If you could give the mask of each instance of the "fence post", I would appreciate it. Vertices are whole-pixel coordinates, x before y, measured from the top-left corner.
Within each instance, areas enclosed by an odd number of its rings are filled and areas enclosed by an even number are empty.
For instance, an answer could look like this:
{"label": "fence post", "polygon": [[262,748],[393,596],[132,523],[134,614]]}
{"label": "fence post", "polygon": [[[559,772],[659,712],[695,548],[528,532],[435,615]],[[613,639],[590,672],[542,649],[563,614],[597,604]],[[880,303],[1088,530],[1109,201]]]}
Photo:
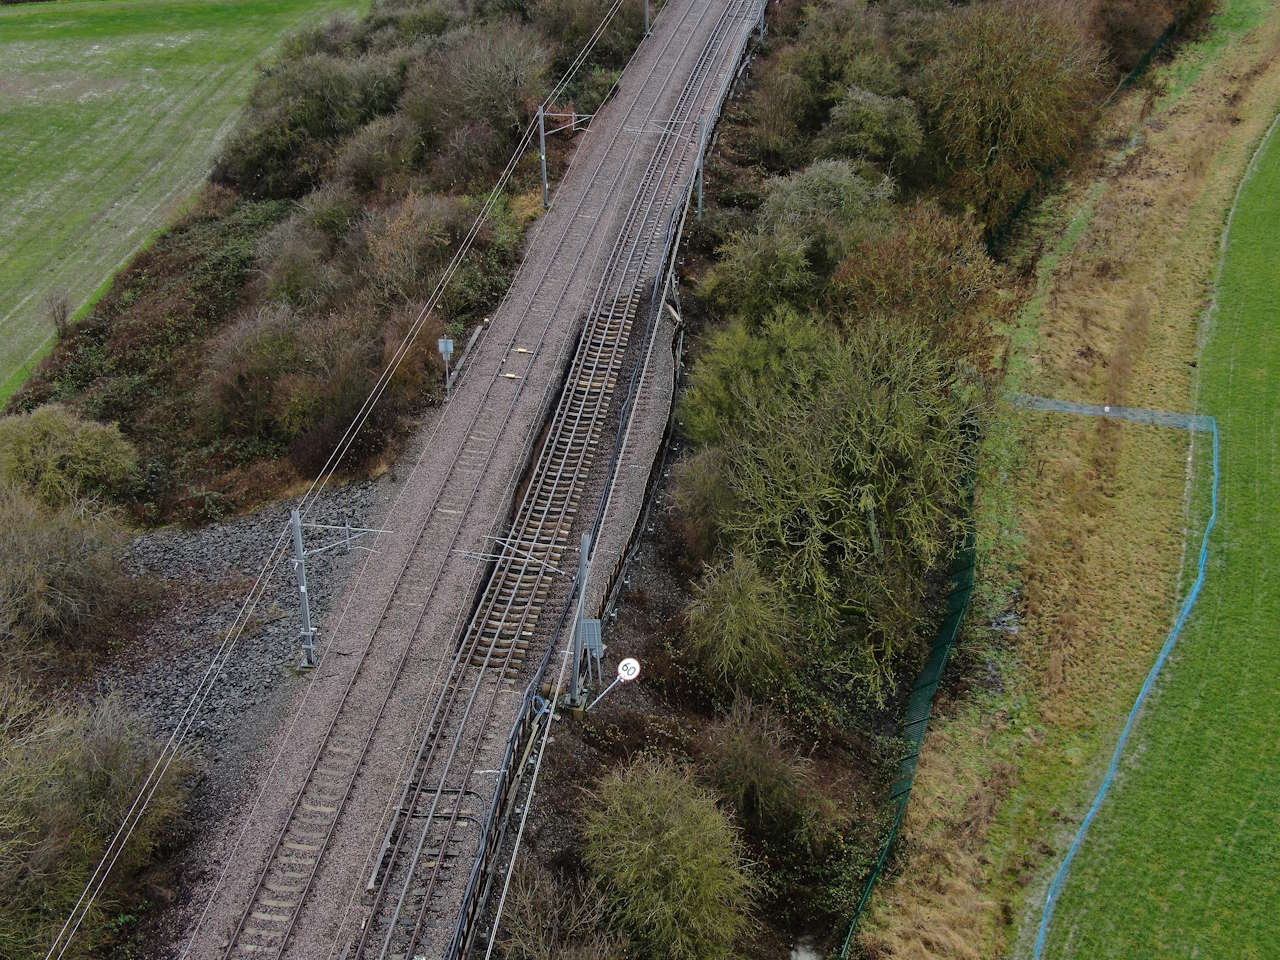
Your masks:
{"label": "fence post", "polygon": [[547,162],[544,107],[540,104],[538,108],[537,116],[539,139],[539,144],[541,171],[542,201],[544,209],[549,209],[549,198],[547,168]]}

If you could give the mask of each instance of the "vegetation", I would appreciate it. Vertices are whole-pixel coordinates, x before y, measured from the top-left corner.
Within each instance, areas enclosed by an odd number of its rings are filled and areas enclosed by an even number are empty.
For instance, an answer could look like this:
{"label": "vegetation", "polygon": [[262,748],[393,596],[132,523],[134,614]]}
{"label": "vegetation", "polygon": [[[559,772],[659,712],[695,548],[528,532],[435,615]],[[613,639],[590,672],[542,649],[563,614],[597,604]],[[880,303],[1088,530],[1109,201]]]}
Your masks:
{"label": "vegetation", "polygon": [[[208,186],[191,210],[121,274],[86,318],[72,328],[9,409],[24,412],[53,400],[94,418],[114,421],[138,451],[141,479],[127,494],[132,513],[145,522],[206,520],[241,507],[320,469],[431,293],[552,76],[608,7],[602,0],[559,0],[518,12],[422,0],[382,0],[361,21],[337,20],[289,39],[279,61],[263,70],[241,122],[226,140]],[[392,452],[411,415],[440,395],[442,370],[430,346],[444,332],[460,334],[499,299],[514,268],[524,228],[537,212],[531,166],[521,168],[509,193],[491,214],[382,400],[341,466],[353,473],[374,467]],[[634,10],[615,20],[596,54],[597,71],[578,77],[564,95],[581,113],[593,110],[612,82],[600,83],[633,49],[641,30]]]}
{"label": "vegetation", "polygon": [[126,582],[116,559],[123,535],[116,523],[74,504],[48,509],[26,494],[0,484],[0,548],[6,561],[0,568],[0,645],[10,670],[47,661],[53,657],[101,647],[103,634],[126,606],[129,591],[121,589]]}
{"label": "vegetation", "polygon": [[[964,481],[973,460],[965,429],[976,413],[974,391],[949,370],[943,353],[912,327],[884,321],[858,327],[845,341],[831,334],[827,350],[808,360],[809,390],[803,393],[732,382],[724,389],[737,400],[738,414],[723,425],[720,437],[724,484],[731,493],[731,507],[714,521],[727,541],[747,555],[733,562],[740,570],[750,561],[771,572],[779,596],[768,605],[786,610],[797,620],[788,648],[814,667],[809,683],[837,702],[868,695],[881,698],[891,686],[896,657],[909,646],[923,613],[924,577],[948,557],[947,522],[963,504]],[[767,343],[788,367],[798,366],[780,343]],[[738,670],[760,662],[737,655]],[[754,610],[763,605],[756,586]],[[695,607],[695,622],[707,614]],[[777,625],[777,616],[760,624]]]}
{"label": "vegetation", "polygon": [[751,557],[742,551],[735,551],[729,560],[708,569],[694,589],[688,613],[689,623],[688,636],[692,653],[714,677],[732,685],[747,688],[761,685],[784,670],[784,641],[790,629],[789,617],[777,584],[764,575]]}
{"label": "vegetation", "polygon": [[[1122,724],[1190,579],[1208,497],[1208,438],[1195,443],[1193,483],[1188,487],[1188,436],[1180,431],[1006,409],[1007,433],[986,449],[978,504],[983,602],[949,671],[956,685],[930,724],[896,870],[878,889],[858,936],[867,955],[902,958],[933,952],[975,960],[1004,954],[1034,934],[1046,884],[1095,791]],[[1249,157],[1274,119],[1280,80],[1272,54],[1280,35],[1271,2],[1223,0],[1206,29],[1112,101],[1103,117],[1109,148],[1092,176],[1078,178],[1049,197],[1008,252],[1034,281],[1008,335],[1006,388],[1088,401],[1248,417],[1246,401],[1207,391],[1225,351],[1242,350],[1235,374],[1266,361],[1240,313],[1239,338],[1228,341],[1219,311],[1202,356],[1197,335],[1228,209]],[[1259,777],[1249,718],[1233,713],[1236,702],[1247,708],[1252,670],[1240,667],[1217,639],[1231,632],[1243,657],[1250,653],[1247,617],[1224,627],[1232,585],[1241,574],[1228,555],[1212,552],[1203,603],[1139,721],[1119,783],[1094,826],[1056,913],[1048,958],[1076,954],[1066,937],[1103,955],[1176,953],[1184,945],[1210,953],[1266,953],[1268,941],[1253,919],[1264,901],[1250,865],[1202,846],[1228,819],[1246,824],[1242,842],[1260,844],[1247,827],[1267,816],[1260,801],[1247,818],[1219,806],[1254,799],[1232,776]],[[1230,478],[1254,470],[1250,456],[1231,465],[1231,436],[1243,429],[1239,422],[1222,433],[1226,467],[1219,522],[1251,507]],[[1230,921],[1212,929],[1189,913],[1196,898],[1211,897]],[[1251,543],[1219,527],[1211,542],[1217,551]],[[1122,889],[1133,910],[1109,911],[1108,899]],[[1172,922],[1149,925],[1152,908]],[[1176,945],[1160,937],[1185,929]]]}
{"label": "vegetation", "polygon": [[559,883],[548,871],[523,862],[513,875],[505,909],[505,938],[499,941],[500,955],[509,960],[611,960],[623,952],[618,938],[600,931],[607,917],[606,900],[594,882],[584,878]]}
{"label": "vegetation", "polygon": [[737,937],[744,931],[757,883],[742,860],[741,844],[731,823],[717,807],[713,796],[697,786],[688,772],[656,758],[641,758],[605,776],[592,799],[583,828],[585,862],[599,880],[614,918],[632,937],[644,957],[678,960],[709,960],[728,956]]}
{"label": "vegetation", "polygon": [[937,22],[927,40],[937,51],[912,84],[933,143],[933,164],[953,203],[971,203],[988,226],[1000,226],[1042,173],[1066,157],[1090,122],[1101,90],[1103,50],[1081,30],[1066,8],[1030,0],[1005,0],[958,8]]}
{"label": "vegetation", "polygon": [[[1107,958],[1137,949],[1153,954],[1264,955],[1275,945],[1272,907],[1276,904],[1268,865],[1280,855],[1274,825],[1280,809],[1272,784],[1280,773],[1277,751],[1258,745],[1271,742],[1274,688],[1258,665],[1268,661],[1279,605],[1263,571],[1279,537],[1271,512],[1280,484],[1274,449],[1250,440],[1272,424],[1280,398],[1274,385],[1280,356],[1270,332],[1279,301],[1267,269],[1280,253],[1272,225],[1280,209],[1280,139],[1273,134],[1243,188],[1230,227],[1215,308],[1208,318],[1208,337],[1200,357],[1197,410],[1215,416],[1223,440],[1219,522],[1211,537],[1211,569],[1192,618],[1129,747],[1122,780],[1114,787],[1073,867],[1052,924],[1048,956],[1063,956],[1082,950]],[[1201,438],[1200,490],[1208,484],[1208,438]],[[1215,905],[1212,918],[1199,908],[1208,893]],[[1123,910],[1108,901],[1119,895],[1127,900]],[[1222,844],[1223,829],[1231,829],[1232,843]]]}
{"label": "vegetation", "polygon": [[[690,759],[721,796],[776,885],[759,903],[785,926],[828,921],[851,911],[884,827],[875,797],[887,786],[894,747],[866,734],[898,718],[901,679],[915,669],[936,603],[932,594],[956,544],[981,432],[1001,433],[1009,421],[992,417],[992,389],[1005,371],[1000,353],[1016,307],[1016,276],[992,244],[1046,176],[1085,148],[1102,95],[1124,67],[1105,45],[1158,18],[1157,11],[1110,32],[1102,28],[1108,5],[1074,10],[1055,3],[1002,0],[969,5],[835,2],[780,14],[746,102],[725,126],[708,178],[718,204],[697,236],[696,321],[701,331],[678,416],[691,450],[673,471],[673,532],[690,592],[682,632],[661,648],[678,663],[675,674],[660,662],[654,682],[681,709],[712,715],[712,731]],[[823,756],[861,779],[857,791],[817,777],[797,745],[821,743]]]}
{"label": "vegetation", "polygon": [[[141,734],[115,703],[108,700],[93,708],[69,710],[47,705],[14,681],[0,680],[0,851],[0,955],[17,958],[44,955],[150,770],[158,748]],[[146,897],[147,869],[160,850],[174,839],[185,804],[179,762],[163,777],[93,912],[93,920],[80,928],[72,956],[89,956],[111,936],[110,915],[125,916]]]}
{"label": "vegetation", "polygon": [[339,12],[361,9],[364,0],[214,0],[198,3],[145,0],[64,0],[0,7],[0,128],[5,131],[6,148],[0,161],[0,315],[5,325],[0,355],[0,403],[16,390],[59,338],[58,318],[77,320],[109,283],[112,274],[179,210],[206,175],[223,133],[252,88],[256,63],[285,33]]}
{"label": "vegetation", "polygon": [[28,414],[0,418],[0,483],[25,489],[51,508],[90,498],[105,498],[120,494],[132,479],[136,468],[136,451],[115,426],[80,419],[74,412],[57,405],[48,405]]}

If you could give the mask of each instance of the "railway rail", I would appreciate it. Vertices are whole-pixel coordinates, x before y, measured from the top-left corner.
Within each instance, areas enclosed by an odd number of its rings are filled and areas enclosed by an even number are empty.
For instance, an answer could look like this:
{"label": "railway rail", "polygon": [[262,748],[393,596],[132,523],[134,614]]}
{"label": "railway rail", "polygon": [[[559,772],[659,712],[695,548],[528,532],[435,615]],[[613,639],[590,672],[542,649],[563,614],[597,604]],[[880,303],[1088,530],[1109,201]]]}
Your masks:
{"label": "railway rail", "polygon": [[[459,956],[472,936],[458,920],[475,914],[478,864],[490,849],[495,795],[507,770],[479,770],[485,762],[509,763],[511,722],[530,693],[518,685],[529,663],[546,663],[544,614],[570,591],[555,575],[572,557],[572,536],[635,322],[652,301],[647,282],[659,273],[671,242],[672,216],[692,180],[710,123],[759,13],[758,0],[732,0],[721,7],[670,112],[660,116],[633,100],[614,137],[624,145],[623,166],[646,146],[651,150],[636,185],[616,175],[617,156],[603,151],[588,176],[589,189],[606,183],[604,205],[633,192],[588,305],[574,310],[583,325],[563,388],[547,380],[540,409],[555,407],[509,530],[496,515],[486,537],[499,559],[476,569],[467,589],[479,602],[460,611],[432,686],[436,695],[425,702],[409,772],[384,826],[358,928],[337,933],[343,957]],[[424,663],[419,647],[430,640],[425,619],[444,583],[440,571],[469,544],[463,520],[482,502],[482,479],[492,472],[505,423],[538,380],[531,375],[549,339],[548,332],[572,306],[569,281],[593,250],[589,238],[600,231],[583,192],[565,199],[573,213],[562,219],[554,250],[577,250],[577,257],[546,256],[533,283],[520,283],[525,261],[502,307],[522,314],[505,347],[506,362],[493,369],[466,422],[465,441],[406,538],[408,543],[314,757],[221,954],[224,958],[291,956],[300,916],[401,677]],[[668,83],[699,31],[693,29],[715,4],[710,0],[692,0],[673,14],[680,18],[651,62],[647,81],[666,63]],[[506,483],[510,502],[525,470],[515,468]],[[538,432],[534,429],[520,467],[529,461]]]}

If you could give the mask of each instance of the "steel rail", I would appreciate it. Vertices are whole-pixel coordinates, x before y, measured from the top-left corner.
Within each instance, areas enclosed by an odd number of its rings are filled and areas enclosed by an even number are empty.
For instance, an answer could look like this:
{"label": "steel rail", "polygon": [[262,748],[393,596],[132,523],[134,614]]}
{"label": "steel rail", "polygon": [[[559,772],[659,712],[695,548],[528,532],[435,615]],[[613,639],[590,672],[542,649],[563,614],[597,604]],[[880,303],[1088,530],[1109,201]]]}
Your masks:
{"label": "steel rail", "polygon": [[[445,482],[441,483],[430,507],[422,515],[423,519],[417,530],[414,543],[398,573],[392,589],[371,632],[370,640],[362,652],[360,662],[350,679],[305,779],[296,796],[292,807],[255,888],[224,953],[224,957],[231,957],[239,945],[239,940],[258,900],[268,877],[309,786],[315,781],[315,775],[351,693],[369,656],[373,641],[382,629],[389,611],[395,603],[406,574],[418,555],[418,548],[437,506],[458,466],[455,460]],[[422,609],[402,653],[377,714],[360,748],[360,753],[353,765],[339,802],[335,805],[338,811],[344,806],[391,695],[402,673],[428,605],[424,603]],[[555,251],[562,249],[567,238],[577,225],[576,219],[591,189],[598,181],[602,169],[609,156],[606,150],[593,171],[586,187],[580,195],[574,208],[574,215],[567,218]],[[304,889],[296,899],[289,922],[275,950],[277,956],[282,953],[290,938],[299,913],[306,898]],[[487,408],[487,403],[495,384],[504,379],[498,371],[490,378],[483,401],[478,405],[466,432],[469,437]],[[533,285],[527,299],[531,307],[537,298],[537,292],[557,264],[554,254],[548,261],[537,284]],[[555,309],[549,311],[534,354],[530,361],[531,366],[544,345],[547,333],[556,317]],[[522,397],[525,381],[521,380],[508,406],[508,416]],[[478,469],[467,503],[468,508],[472,503],[484,474],[483,469]],[[335,811],[331,818],[321,846],[326,848],[336,825],[337,815]],[[309,888],[318,868],[321,857],[315,856],[303,888]],[[463,525],[466,513],[463,509],[454,527],[451,545],[456,541]],[[498,445],[496,430],[485,459],[485,465],[491,462]],[[508,343],[507,354],[520,338],[521,327],[517,326]],[[439,582],[439,577],[445,564],[442,560],[432,579],[432,596]],[[504,297],[504,303],[519,286],[520,271]],[[587,250],[585,246],[574,262],[571,272],[577,269]],[[610,185],[609,197],[617,190],[621,181],[616,181]],[[656,70],[656,63],[645,78],[647,82]],[[629,109],[628,116],[638,108],[638,100]],[[686,18],[693,8],[689,7],[685,14]],[[572,169],[579,155],[575,153]],[[566,295],[562,291],[560,301]]]}
{"label": "steel rail", "polygon": [[[667,153],[665,157],[662,171],[644,182],[633,204],[633,211],[646,190],[651,189],[655,191],[645,208],[639,225],[632,227],[629,233],[625,233],[623,238],[631,241],[626,247],[629,251],[627,268],[635,258],[636,252],[643,248],[645,255],[636,269],[642,275],[649,258],[648,254],[652,247],[652,243],[642,245],[641,242],[645,237],[651,218],[650,214],[657,205],[659,199],[658,192],[664,183],[672,190],[679,181],[678,177],[668,181],[664,180],[666,170],[675,154]],[[721,26],[719,23],[716,30],[699,60],[695,73],[686,84],[685,95],[692,93],[692,97],[683,95],[677,110],[678,114],[682,107],[685,114],[692,111],[694,104],[702,95],[706,86],[706,73],[709,72],[711,63],[722,44]],[[430,883],[433,887],[439,875],[441,865],[447,856],[448,842],[457,819],[463,797],[472,792],[467,789],[470,777],[464,785],[453,791],[455,798],[454,809],[446,835],[439,848]],[[616,324],[623,328],[628,322],[627,302],[623,302],[624,309],[620,314],[618,308],[621,290],[625,288],[627,279],[630,275],[630,269],[624,270],[617,283],[618,295],[607,313],[605,326],[607,330]],[[583,417],[583,411],[580,407],[576,412],[573,432],[567,444],[569,450],[577,449],[579,468],[590,443],[574,436],[579,430],[579,425]],[[445,776],[433,799],[433,811],[428,816],[422,839],[419,844],[418,855],[430,829],[430,824],[434,816],[445,787]],[[478,677],[476,686],[468,703],[468,709],[462,720],[458,729],[460,739],[465,730],[470,717],[470,712],[483,680]],[[554,437],[549,437],[544,446],[543,466],[558,452]],[[561,455],[556,477],[552,482],[553,487],[561,483],[566,467],[565,457]],[[601,364],[601,354],[599,349],[591,352],[593,380]],[[569,383],[575,388],[581,381],[582,362],[576,365],[576,376],[571,376]],[[422,908],[419,912],[419,919],[415,926],[415,939],[430,896],[424,898]],[[597,401],[591,417],[591,424],[595,423],[599,416],[599,411],[602,405],[601,397],[597,397]],[[516,576],[517,585],[527,572],[529,561],[520,563],[520,569]],[[486,716],[486,726],[501,687],[497,685]],[[735,7],[728,7],[721,17],[722,24],[731,22],[730,13],[735,11]],[[541,528],[546,524],[549,514],[544,510],[534,540],[541,534]],[[536,503],[536,496],[530,496],[535,492],[533,487],[526,493],[525,504]],[[488,666],[488,662],[492,657],[495,644],[491,642],[482,669]],[[394,934],[394,923],[388,930],[388,941],[384,945],[383,954],[384,956],[390,944],[390,939]],[[508,650],[505,660],[509,662],[518,648],[514,643]],[[517,594],[517,588],[512,591],[507,601],[507,609],[504,614],[508,611]],[[483,736],[476,740],[473,750],[473,767],[474,757],[482,744]],[[454,747],[451,751],[449,761],[450,766],[461,742],[455,742]],[[522,628],[528,617],[529,611],[527,607],[520,621]],[[668,228],[665,239],[669,245],[672,223]],[[386,879],[390,874],[389,869],[380,888],[385,891]],[[477,620],[488,615],[487,610],[477,614]],[[418,777],[418,795],[421,791],[422,779]],[[704,144],[700,140],[697,147],[700,154]],[[436,740],[443,730],[442,726],[437,728]],[[682,154],[677,166],[677,170],[683,163],[684,158]],[[412,880],[412,874],[405,883],[406,889]],[[397,914],[403,903],[404,893],[397,909]],[[655,150],[655,159],[663,154]],[[561,526],[561,517],[557,517],[557,526]],[[365,942],[370,928],[366,927]],[[616,343],[613,355],[619,351]],[[413,806],[416,806],[417,795],[415,795]],[[602,288],[608,277],[602,279]],[[616,360],[616,356],[610,356],[610,360]],[[413,809],[410,805],[406,815]],[[746,4],[737,4],[738,9]],[[494,578],[490,583],[499,583]],[[529,511],[524,510],[526,519]],[[522,542],[527,538],[522,534]],[[562,509],[559,514],[563,515],[565,511]],[[543,571],[539,565],[539,574]],[[540,581],[540,575],[534,581]],[[501,592],[500,586],[496,592]],[[732,81],[732,74],[728,78]],[[621,242],[618,249],[622,249]],[[518,628],[516,636],[520,633]]]}
{"label": "steel rail", "polygon": [[[359,666],[353,673],[306,778],[295,799],[293,805],[246,908],[241,917],[224,953],[224,957],[232,957],[239,945],[239,939],[262,892],[263,886],[284,842],[290,826],[294,821],[307,789],[314,780],[317,769],[352,690],[369,656],[373,641],[381,630],[388,612],[397,600],[400,587],[409,568],[417,556],[422,537],[434,513],[434,509],[448,486],[447,482],[440,486],[430,508],[424,513],[415,538],[415,543],[398,574],[393,588],[379,616],[378,623],[371,632],[370,641],[362,652]],[[360,750],[360,755],[353,767],[340,801],[336,806],[340,809],[347,798],[364,757],[367,752],[390,696],[402,672],[415,638],[417,624],[400,658],[393,678],[387,687],[387,693]],[[299,911],[305,899],[304,891],[292,908],[290,922],[275,951],[277,957],[287,944]],[[470,427],[466,432],[471,435],[485,408],[494,385],[502,378],[499,374],[494,374],[486,391],[485,402],[478,406]],[[522,395],[525,383],[521,380],[509,405],[509,411],[513,409]],[[483,475],[483,470],[478,470],[476,480],[469,495],[468,506],[472,503]],[[571,217],[566,223],[558,248],[563,246],[565,238],[576,225]],[[309,886],[318,868],[320,858],[316,857],[304,885]],[[322,846],[327,846],[337,819],[335,814],[331,819]],[[455,526],[451,543],[455,542],[464,522],[464,510]],[[488,449],[485,464],[491,462],[497,446],[496,436]],[[434,590],[444,566],[443,561],[437,569],[432,581]],[[593,175],[588,187],[596,185],[602,161]],[[553,256],[544,271],[544,278],[556,264]],[[545,327],[549,329],[556,316],[552,311],[548,315]],[[514,346],[519,337],[519,327],[511,337],[509,346]],[[538,341],[538,350],[545,344],[545,329]],[[586,196],[585,190],[574,212],[581,208]],[[451,469],[449,476],[453,476],[456,464]],[[513,281],[512,290],[517,285]]]}

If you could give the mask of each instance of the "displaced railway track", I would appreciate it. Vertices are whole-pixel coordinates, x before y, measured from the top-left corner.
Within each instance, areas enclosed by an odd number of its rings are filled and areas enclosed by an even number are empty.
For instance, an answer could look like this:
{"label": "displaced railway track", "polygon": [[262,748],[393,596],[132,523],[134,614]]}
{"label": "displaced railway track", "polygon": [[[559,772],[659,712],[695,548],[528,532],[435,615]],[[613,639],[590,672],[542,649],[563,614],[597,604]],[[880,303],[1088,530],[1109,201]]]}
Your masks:
{"label": "displaced railway track", "polygon": [[[299,919],[316,907],[316,881],[400,686],[430,663],[425,648],[442,644],[427,615],[458,581],[443,574],[469,551],[476,552],[474,515],[493,509],[492,473],[508,472],[503,502],[512,502],[540,431],[532,429],[519,458],[503,451],[512,417],[538,399],[536,422],[548,425],[508,530],[505,508],[493,512],[481,545],[495,557],[466,578],[465,595],[479,600],[459,607],[416,726],[408,772],[380,828],[357,927],[344,916],[331,935],[331,957],[456,957],[469,941],[457,921],[465,900],[474,913],[476,858],[486,850],[496,787],[485,764],[499,763],[519,700],[523,667],[546,652],[544,615],[565,593],[553,578],[573,555],[572,538],[634,324],[653,299],[647,286],[661,271],[670,246],[673,215],[686,195],[712,122],[759,11],[758,0],[674,0],[665,11],[668,28],[655,36],[641,84],[681,82],[674,104],[634,97],[605,130],[594,119],[587,136],[608,136],[610,145],[590,157],[574,194],[557,200],[571,208],[548,233],[544,223],[530,244],[553,244],[551,255],[524,262],[501,308],[519,317],[482,383],[474,383],[453,434],[461,439],[455,454],[418,511],[365,626],[364,642],[335,707],[233,925],[214,956],[233,957],[316,956],[315,941],[299,944]],[[544,373],[575,339],[550,335],[565,323],[582,324],[563,387]],[[594,256],[602,265],[593,289],[572,282]],[[579,150],[564,183],[583,157]]]}

